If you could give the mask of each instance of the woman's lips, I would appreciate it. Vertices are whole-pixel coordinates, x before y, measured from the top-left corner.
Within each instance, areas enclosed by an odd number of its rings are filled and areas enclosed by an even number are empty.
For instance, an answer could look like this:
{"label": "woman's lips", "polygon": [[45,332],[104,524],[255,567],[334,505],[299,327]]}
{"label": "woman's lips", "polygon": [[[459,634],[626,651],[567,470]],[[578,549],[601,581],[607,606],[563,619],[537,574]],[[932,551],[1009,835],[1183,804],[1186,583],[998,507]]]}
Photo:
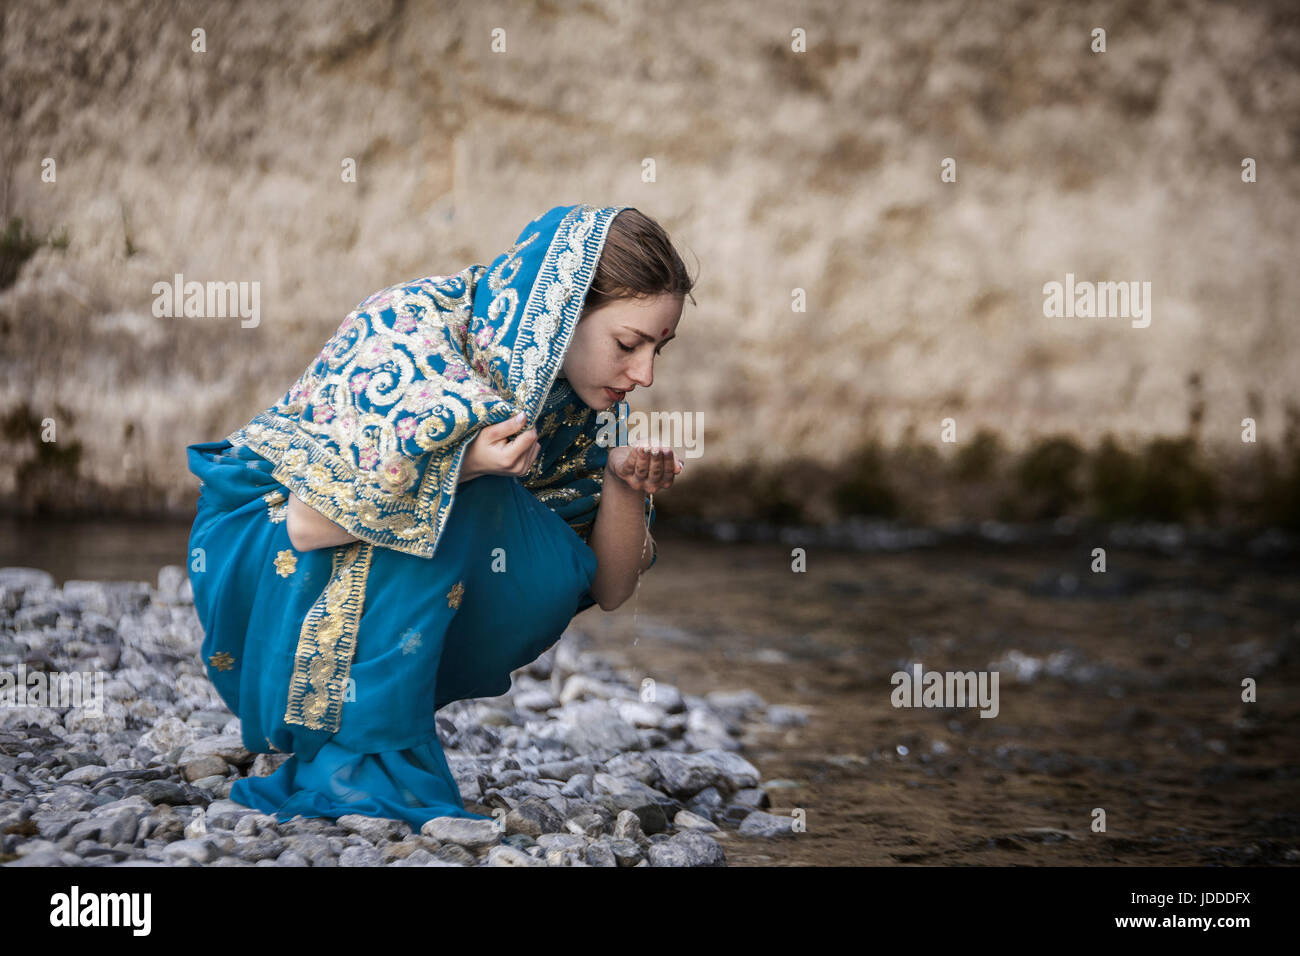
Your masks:
{"label": "woman's lips", "polygon": [[622,401],[626,394],[626,391],[618,391],[604,386],[606,397],[615,402]]}

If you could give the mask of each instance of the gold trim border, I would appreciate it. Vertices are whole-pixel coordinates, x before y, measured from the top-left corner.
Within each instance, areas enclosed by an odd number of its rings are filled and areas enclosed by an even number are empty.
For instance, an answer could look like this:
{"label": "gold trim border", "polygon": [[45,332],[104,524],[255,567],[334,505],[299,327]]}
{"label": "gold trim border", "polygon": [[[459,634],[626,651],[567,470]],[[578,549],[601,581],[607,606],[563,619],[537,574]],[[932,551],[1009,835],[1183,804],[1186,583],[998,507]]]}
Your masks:
{"label": "gold trim border", "polygon": [[360,617],[364,608],[365,588],[375,546],[367,542],[358,542],[346,548],[339,546],[334,549],[330,579],[304,620],[297,647],[284,721],[314,730],[339,731],[344,692],[350,674]]}

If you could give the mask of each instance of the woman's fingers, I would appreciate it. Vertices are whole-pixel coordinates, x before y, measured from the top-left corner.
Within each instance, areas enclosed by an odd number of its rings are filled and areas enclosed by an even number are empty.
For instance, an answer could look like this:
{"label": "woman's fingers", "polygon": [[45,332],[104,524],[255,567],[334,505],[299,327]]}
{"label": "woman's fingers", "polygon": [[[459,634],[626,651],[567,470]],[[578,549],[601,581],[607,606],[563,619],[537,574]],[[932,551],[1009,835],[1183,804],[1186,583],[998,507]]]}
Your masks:
{"label": "woman's fingers", "polygon": [[513,468],[528,460],[540,446],[538,435],[535,429],[531,429],[518,435],[507,447],[509,466]]}
{"label": "woman's fingers", "polygon": [[489,439],[494,442],[503,441],[518,433],[524,424],[525,420],[522,414],[494,425],[486,426],[483,430],[489,432]]}

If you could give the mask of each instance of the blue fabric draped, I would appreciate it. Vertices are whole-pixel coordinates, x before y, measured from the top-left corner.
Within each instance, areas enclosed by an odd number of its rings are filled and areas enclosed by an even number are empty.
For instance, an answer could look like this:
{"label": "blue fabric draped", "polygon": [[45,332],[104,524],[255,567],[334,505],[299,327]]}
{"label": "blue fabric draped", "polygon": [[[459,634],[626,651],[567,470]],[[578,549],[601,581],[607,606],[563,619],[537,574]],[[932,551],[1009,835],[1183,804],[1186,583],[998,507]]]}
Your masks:
{"label": "blue fabric draped", "polygon": [[[602,423],[558,372],[594,270],[590,233],[599,231],[595,254],[618,207],[559,207],[533,221],[492,268],[472,266],[450,282],[434,276],[367,298],[282,401],[227,438],[188,446],[189,469],[200,479],[198,509],[190,537],[190,578],[204,635],[201,654],[213,686],[241,721],[243,745],[250,751],[292,754],[271,776],[236,780],[230,799],[286,820],[295,815],[334,817],[349,813],[407,820],[415,829],[438,815],[488,819],[466,809],[438,738],[434,713],[452,701],[505,694],[514,672],[555,644],[574,615],[596,603],[589,592],[598,562],[587,541],[595,519],[608,449],[597,436]],[[480,427],[512,416],[518,408],[538,430],[542,452],[527,477],[487,475],[457,484],[464,447]],[[291,546],[285,520],[291,490],[359,538],[355,543],[299,553]],[[464,352],[464,375],[446,342],[477,342]],[[522,300],[532,321],[507,321],[505,312]],[[449,331],[459,315],[467,330],[464,339]],[[484,382],[495,398],[475,392]],[[443,467],[457,480],[445,486]]]}

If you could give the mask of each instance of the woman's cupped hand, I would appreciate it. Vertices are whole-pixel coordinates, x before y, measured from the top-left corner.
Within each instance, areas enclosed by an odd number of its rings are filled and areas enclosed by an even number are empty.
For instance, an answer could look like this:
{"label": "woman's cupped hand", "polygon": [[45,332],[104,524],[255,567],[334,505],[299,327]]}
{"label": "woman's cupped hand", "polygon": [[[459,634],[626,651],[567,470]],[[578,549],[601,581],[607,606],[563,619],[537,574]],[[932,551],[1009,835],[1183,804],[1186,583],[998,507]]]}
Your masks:
{"label": "woman's cupped hand", "polygon": [[676,459],[673,449],[653,446],[619,446],[609,450],[606,465],[606,475],[612,475],[633,489],[645,493],[662,492],[671,486],[675,477],[684,469],[684,462]]}

